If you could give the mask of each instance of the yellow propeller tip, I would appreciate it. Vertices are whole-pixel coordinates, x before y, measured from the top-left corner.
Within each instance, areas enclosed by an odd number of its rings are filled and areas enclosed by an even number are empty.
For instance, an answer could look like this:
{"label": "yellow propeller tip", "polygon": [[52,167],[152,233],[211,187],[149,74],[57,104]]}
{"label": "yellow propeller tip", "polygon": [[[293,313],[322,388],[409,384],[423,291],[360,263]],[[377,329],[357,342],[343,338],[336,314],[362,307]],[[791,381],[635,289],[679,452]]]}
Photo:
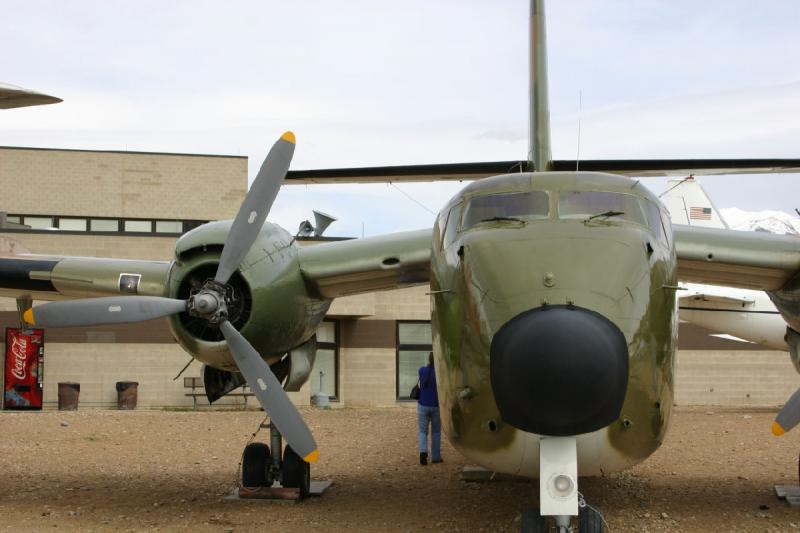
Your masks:
{"label": "yellow propeller tip", "polygon": [[288,142],[292,144],[296,144],[296,139],[294,133],[290,131],[286,131],[281,137],[281,139]]}
{"label": "yellow propeller tip", "polygon": [[319,453],[318,449],[315,449],[315,450],[307,455],[303,458],[305,462],[310,463],[316,463],[319,457]]}
{"label": "yellow propeller tip", "polygon": [[35,325],[35,322],[32,309],[27,309],[23,314],[23,320],[27,323],[31,325]]}
{"label": "yellow propeller tip", "polygon": [[778,436],[784,435],[785,431],[781,425],[776,422],[773,422],[772,427],[772,431],[773,435]]}

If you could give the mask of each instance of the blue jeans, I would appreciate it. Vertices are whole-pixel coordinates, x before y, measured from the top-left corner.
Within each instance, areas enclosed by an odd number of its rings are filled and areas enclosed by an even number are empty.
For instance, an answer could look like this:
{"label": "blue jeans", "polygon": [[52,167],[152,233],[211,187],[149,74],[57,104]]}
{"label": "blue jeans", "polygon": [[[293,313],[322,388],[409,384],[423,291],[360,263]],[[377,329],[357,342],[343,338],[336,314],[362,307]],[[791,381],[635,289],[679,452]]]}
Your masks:
{"label": "blue jeans", "polygon": [[434,461],[441,459],[440,447],[441,437],[441,425],[439,407],[432,407],[424,406],[418,403],[417,406],[418,430],[418,444],[420,453],[427,452],[428,425],[430,422],[431,430],[431,459]]}

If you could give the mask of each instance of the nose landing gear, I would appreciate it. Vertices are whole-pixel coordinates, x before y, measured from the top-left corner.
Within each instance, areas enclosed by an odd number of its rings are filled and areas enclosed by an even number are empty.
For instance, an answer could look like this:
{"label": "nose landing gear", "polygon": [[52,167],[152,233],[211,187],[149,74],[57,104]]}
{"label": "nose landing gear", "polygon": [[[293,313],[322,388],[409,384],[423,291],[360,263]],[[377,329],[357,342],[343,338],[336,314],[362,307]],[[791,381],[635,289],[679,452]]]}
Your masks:
{"label": "nose landing gear", "polygon": [[[603,518],[596,509],[586,504],[577,487],[577,442],[575,437],[542,437],[539,442],[540,459],[539,464],[540,494],[540,509],[529,509],[523,513],[521,521],[521,533],[542,533],[555,531],[561,533],[577,531],[581,533],[601,533],[605,531]],[[577,528],[573,524],[577,518]]]}

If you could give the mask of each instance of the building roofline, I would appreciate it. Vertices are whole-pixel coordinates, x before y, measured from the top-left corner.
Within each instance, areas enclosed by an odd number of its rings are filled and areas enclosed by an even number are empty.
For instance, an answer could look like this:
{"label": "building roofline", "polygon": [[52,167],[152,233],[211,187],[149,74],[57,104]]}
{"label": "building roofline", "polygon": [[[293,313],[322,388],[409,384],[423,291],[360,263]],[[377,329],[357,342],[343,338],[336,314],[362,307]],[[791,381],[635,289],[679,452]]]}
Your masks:
{"label": "building roofline", "polygon": [[52,148],[12,146],[0,146],[0,150],[19,150],[42,151],[68,152],[89,153],[114,154],[145,155],[171,156],[194,157],[226,158],[239,159],[247,159],[247,156],[216,154],[177,153],[169,152],[130,151],[122,150],[102,150],[80,149]]}

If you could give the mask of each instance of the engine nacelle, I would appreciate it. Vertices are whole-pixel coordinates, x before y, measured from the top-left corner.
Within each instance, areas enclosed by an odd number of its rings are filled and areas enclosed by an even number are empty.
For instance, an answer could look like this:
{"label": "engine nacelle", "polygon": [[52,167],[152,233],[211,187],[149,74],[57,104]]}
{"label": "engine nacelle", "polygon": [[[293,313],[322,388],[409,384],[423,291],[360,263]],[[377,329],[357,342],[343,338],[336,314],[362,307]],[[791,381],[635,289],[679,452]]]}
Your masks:
{"label": "engine nacelle", "polygon": [[[263,229],[229,282],[233,295],[228,306],[229,320],[265,358],[269,364],[277,362],[287,351],[311,339],[332,301],[311,296],[300,272],[296,245],[290,234],[275,224],[265,223]],[[168,295],[174,298],[187,299],[215,275],[221,252],[232,222],[221,221],[204,225],[182,236],[177,243],[175,259],[169,276]],[[222,370],[237,371],[236,366],[220,330],[214,325],[185,313],[171,316],[169,322],[173,334],[182,347],[203,363]]]}

